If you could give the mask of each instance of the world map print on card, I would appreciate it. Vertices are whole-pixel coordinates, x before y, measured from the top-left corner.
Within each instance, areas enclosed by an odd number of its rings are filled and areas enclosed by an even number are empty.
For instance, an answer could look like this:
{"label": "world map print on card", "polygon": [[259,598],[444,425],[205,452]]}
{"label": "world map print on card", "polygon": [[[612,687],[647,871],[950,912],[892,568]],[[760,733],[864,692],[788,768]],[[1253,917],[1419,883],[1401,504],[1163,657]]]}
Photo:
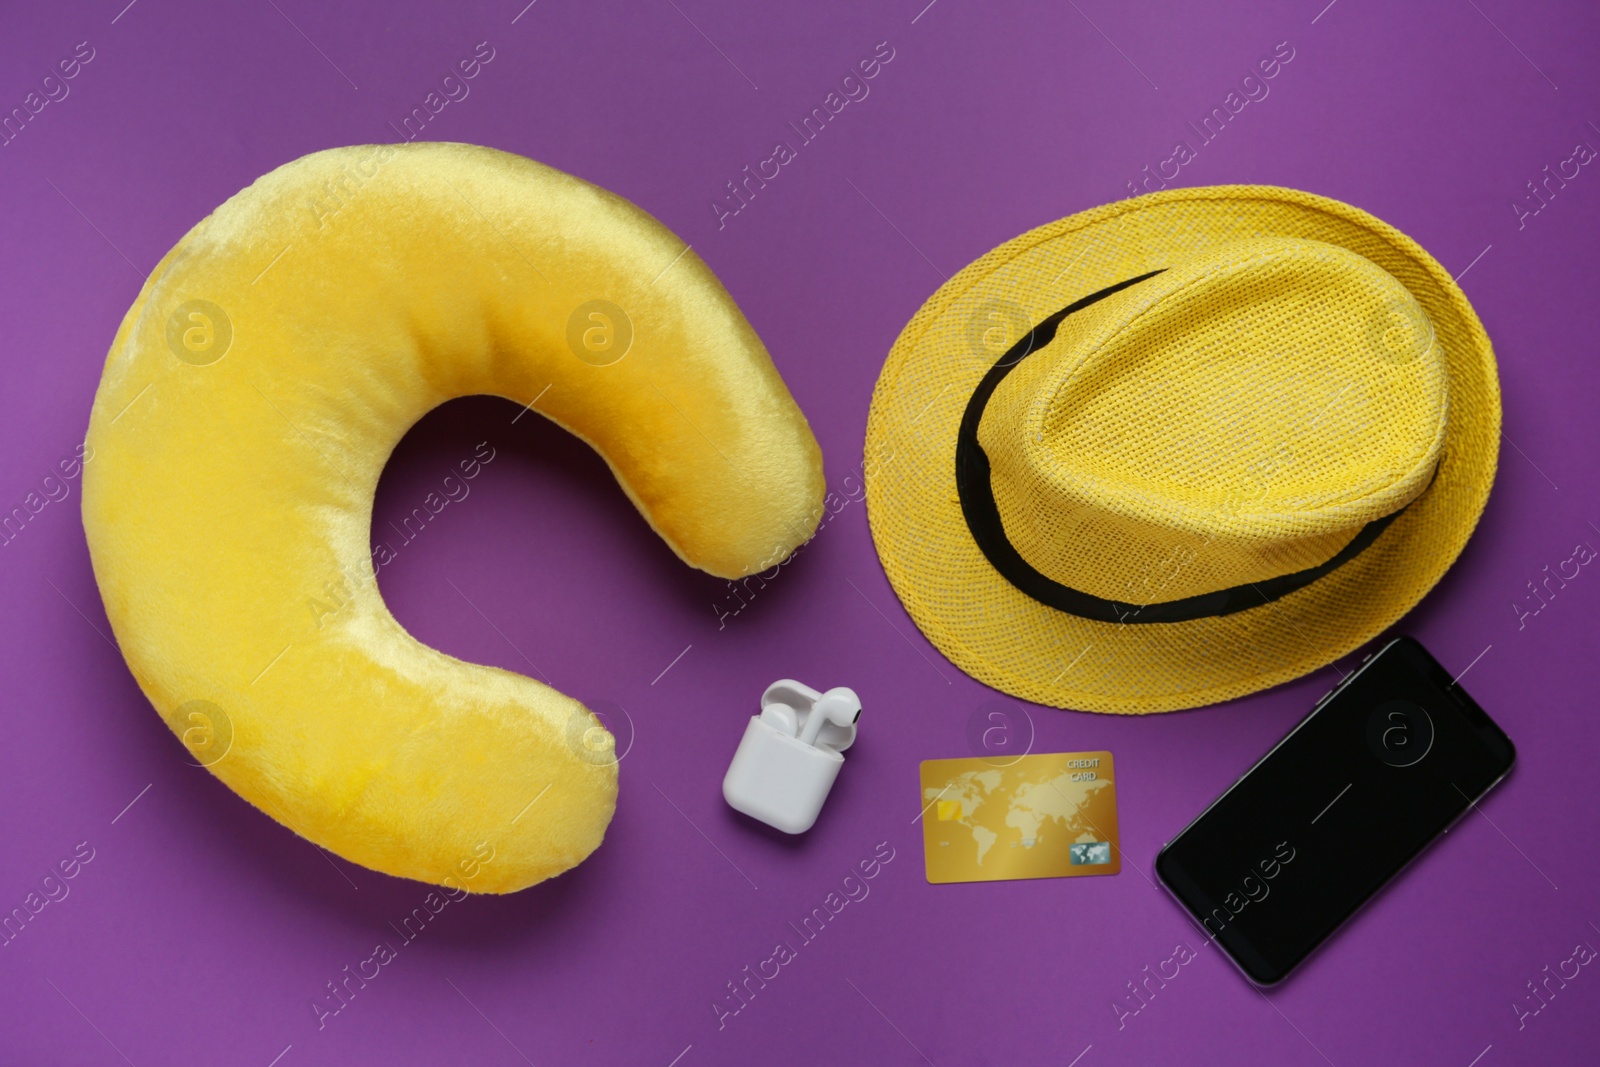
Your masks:
{"label": "world map print on card", "polygon": [[1108,752],[1030,754],[1009,759],[969,758],[922,761],[921,776],[926,873],[929,883],[1009,880],[1115,874],[1121,871],[1112,755]]}

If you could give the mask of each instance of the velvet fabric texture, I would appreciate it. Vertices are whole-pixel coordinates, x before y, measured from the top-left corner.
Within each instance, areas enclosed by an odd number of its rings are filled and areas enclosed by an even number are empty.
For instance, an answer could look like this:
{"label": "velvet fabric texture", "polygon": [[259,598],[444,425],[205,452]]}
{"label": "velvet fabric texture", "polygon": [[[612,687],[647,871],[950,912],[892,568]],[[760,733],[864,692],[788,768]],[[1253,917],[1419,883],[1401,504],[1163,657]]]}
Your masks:
{"label": "velvet fabric texture", "polygon": [[252,804],[320,846],[377,871],[475,892],[512,892],[568,869],[596,849],[614,811],[618,774],[610,736],[579,702],[522,675],[460,661],[418,643],[385,609],[368,548],[374,490],[389,455],[409,426],[440,402],[468,394],[503,395],[577,434],[604,456],[628,497],[684,562],[719,576],[739,577],[776,563],[814,531],[824,496],[820,449],[757,336],[721,284],[684,242],[627,200],[522,157],[466,144],[418,143],[333,149],[298,159],[257,180],[189,232],[154,269],[112,343],[90,421],[82,512],[95,573],[118,644],[144,693],[201,763]]}

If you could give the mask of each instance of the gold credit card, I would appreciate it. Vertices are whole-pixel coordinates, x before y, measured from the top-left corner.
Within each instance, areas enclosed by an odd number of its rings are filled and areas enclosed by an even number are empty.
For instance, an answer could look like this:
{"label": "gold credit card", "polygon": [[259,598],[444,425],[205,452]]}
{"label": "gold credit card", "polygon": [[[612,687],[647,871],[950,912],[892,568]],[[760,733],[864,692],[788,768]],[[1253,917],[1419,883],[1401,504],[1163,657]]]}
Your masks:
{"label": "gold credit card", "polygon": [[921,762],[921,778],[926,875],[931,884],[1116,874],[1121,870],[1112,753],[1102,752],[1032,754],[1008,760],[973,758],[929,760]]}

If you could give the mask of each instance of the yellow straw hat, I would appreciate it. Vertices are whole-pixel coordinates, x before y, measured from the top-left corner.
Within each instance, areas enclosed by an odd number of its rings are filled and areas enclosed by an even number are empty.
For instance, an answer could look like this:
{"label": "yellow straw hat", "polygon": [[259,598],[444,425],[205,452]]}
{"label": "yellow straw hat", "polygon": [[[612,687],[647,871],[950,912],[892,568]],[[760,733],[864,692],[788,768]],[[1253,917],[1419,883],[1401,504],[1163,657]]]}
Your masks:
{"label": "yellow straw hat", "polygon": [[986,684],[1036,703],[1095,711],[1140,714],[1199,706],[1267,688],[1333,662],[1393,624],[1434,585],[1462,550],[1487,500],[1497,463],[1501,400],[1490,339],[1453,278],[1414,241],[1368,214],[1323,196],[1261,185],[1165,191],[1083,212],[1020,236],[974,262],[941,287],[909,323],[890,352],[874,393],[865,442],[870,529],[887,576],[919,628],[958,666]]}

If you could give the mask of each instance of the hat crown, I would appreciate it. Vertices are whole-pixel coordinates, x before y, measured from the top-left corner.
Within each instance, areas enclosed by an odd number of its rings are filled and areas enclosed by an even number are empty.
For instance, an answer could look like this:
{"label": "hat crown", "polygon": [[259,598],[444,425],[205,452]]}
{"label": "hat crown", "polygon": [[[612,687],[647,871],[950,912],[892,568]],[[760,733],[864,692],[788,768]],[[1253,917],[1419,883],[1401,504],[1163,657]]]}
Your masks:
{"label": "hat crown", "polygon": [[1308,239],[1266,238],[1225,243],[1063,318],[1052,340],[1026,358],[997,385],[978,426],[978,439],[989,460],[994,501],[1007,537],[1027,563],[1054,581],[1095,596],[1132,605],[1175,600],[1297,572],[1329,560],[1366,525],[1404,507],[1428,485],[1444,438],[1448,407],[1445,366],[1431,321],[1405,285],[1376,264],[1347,249]]}

